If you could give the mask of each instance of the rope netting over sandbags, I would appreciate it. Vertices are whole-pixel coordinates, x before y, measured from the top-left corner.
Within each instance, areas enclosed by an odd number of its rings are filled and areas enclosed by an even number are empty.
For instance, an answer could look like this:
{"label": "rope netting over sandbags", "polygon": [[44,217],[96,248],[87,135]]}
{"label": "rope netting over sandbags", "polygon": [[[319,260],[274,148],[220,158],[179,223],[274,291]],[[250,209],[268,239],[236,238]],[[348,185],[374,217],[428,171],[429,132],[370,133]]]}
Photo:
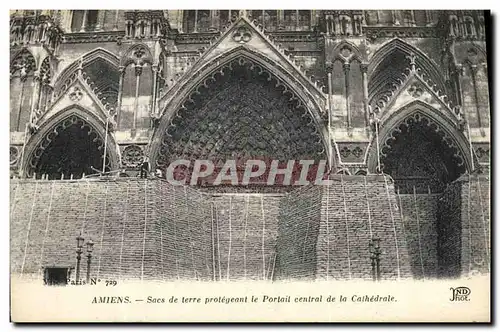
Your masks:
{"label": "rope netting over sandbags", "polygon": [[174,186],[161,179],[109,178],[74,180],[57,180],[16,179],[11,181],[10,198],[11,271],[15,274],[41,279],[48,268],[67,269],[70,280],[75,278],[77,262],[75,250],[77,235],[94,242],[91,267],[88,271],[85,249],[81,262],[80,278],[90,272],[91,278],[110,278],[118,280],[217,280],[224,281],[247,280],[322,279],[372,279],[370,243],[377,238],[380,244],[380,273],[382,279],[427,278],[488,272],[490,255],[489,180],[484,176],[467,176],[456,181],[439,197],[420,194],[416,191],[411,194],[398,194],[390,178],[382,175],[357,176],[331,175],[329,185],[300,187],[285,194],[237,193],[207,193],[188,186]]}
{"label": "rope netting over sandbags", "polygon": [[[150,280],[183,279],[211,279],[213,274],[210,252],[211,243],[210,198],[192,188],[172,186],[162,180],[154,180],[113,178],[109,180],[16,180],[12,187],[11,222],[11,239],[13,243],[11,254],[11,272],[23,275],[36,275],[37,280],[44,268],[57,267],[68,268],[71,279],[75,277],[76,261],[76,237],[80,235],[87,241],[92,240],[94,244],[90,273],[91,277],[101,278]],[[87,272],[87,259],[83,255],[80,276],[85,276]]]}
{"label": "rope netting over sandbags", "polygon": [[316,270],[316,246],[320,224],[322,200],[321,187],[317,186],[309,186],[295,190],[284,199],[280,210],[277,246],[278,255],[276,265],[275,278],[280,280],[293,279],[314,279]]}
{"label": "rope netting over sandbags", "polygon": [[374,175],[364,176],[354,176],[336,175],[330,177],[331,184],[322,188],[321,221],[319,226],[316,253],[316,279],[326,280],[337,279],[364,279],[369,280],[373,278],[371,244],[376,238],[379,242],[381,253],[379,257],[379,267],[381,279],[401,279],[411,277],[408,252],[401,219],[392,182],[385,176]]}
{"label": "rope netting over sandbags", "polygon": [[[222,195],[214,196],[186,186],[173,186],[162,180],[115,178],[111,180],[15,180],[11,192],[13,199],[11,206],[12,272],[27,276],[32,275],[39,279],[46,267],[63,267],[69,269],[70,278],[74,278],[76,266],[76,237],[80,235],[87,241],[92,240],[94,245],[90,275],[97,278],[111,278],[119,280],[166,280],[185,279],[198,280],[273,279],[276,256],[276,243],[281,195],[243,194]],[[87,272],[86,256],[82,256],[80,276],[85,276]]]}
{"label": "rope netting over sandbags", "polygon": [[213,246],[214,280],[273,280],[276,261],[276,243],[278,235],[278,220],[281,204],[282,195],[272,194],[223,194],[214,197],[212,201]]}

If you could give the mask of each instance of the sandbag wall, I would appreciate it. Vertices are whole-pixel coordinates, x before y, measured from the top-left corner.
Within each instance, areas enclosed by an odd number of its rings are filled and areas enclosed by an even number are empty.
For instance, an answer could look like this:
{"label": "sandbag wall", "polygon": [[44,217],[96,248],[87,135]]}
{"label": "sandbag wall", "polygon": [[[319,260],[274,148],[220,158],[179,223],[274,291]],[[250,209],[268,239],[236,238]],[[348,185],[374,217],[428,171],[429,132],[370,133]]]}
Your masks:
{"label": "sandbag wall", "polygon": [[[104,180],[70,180],[54,181],[32,180],[12,180],[10,200],[11,273],[40,278],[45,267],[66,267],[73,270],[72,277],[76,266],[76,238],[80,233],[86,242],[91,239],[94,243],[90,277],[122,279],[158,280],[178,278],[207,279],[212,275],[211,262],[207,262],[208,257],[204,254],[211,245],[209,219],[205,214],[210,212],[209,200],[192,188],[174,187],[161,180],[123,179]],[[86,257],[82,257],[81,275],[87,274]]]}

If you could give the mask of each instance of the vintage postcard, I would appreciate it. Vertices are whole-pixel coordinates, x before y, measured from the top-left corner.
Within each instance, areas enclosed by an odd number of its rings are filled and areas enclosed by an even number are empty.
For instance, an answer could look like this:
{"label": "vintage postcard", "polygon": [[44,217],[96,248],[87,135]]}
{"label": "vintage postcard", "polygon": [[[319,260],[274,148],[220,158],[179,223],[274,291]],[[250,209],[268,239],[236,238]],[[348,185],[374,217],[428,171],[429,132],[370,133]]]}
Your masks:
{"label": "vintage postcard", "polygon": [[490,322],[491,211],[489,54],[490,12],[481,10],[213,10],[10,10],[10,238],[11,322]]}

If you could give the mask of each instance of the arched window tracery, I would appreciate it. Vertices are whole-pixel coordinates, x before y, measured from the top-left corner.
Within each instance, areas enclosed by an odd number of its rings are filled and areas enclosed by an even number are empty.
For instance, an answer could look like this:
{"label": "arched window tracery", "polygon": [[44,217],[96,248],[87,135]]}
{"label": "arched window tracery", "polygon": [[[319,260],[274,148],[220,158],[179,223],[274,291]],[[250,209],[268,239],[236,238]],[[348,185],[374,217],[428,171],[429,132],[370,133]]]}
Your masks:
{"label": "arched window tracery", "polygon": [[15,58],[11,63],[10,70],[10,103],[11,107],[10,118],[10,130],[13,131],[21,132],[25,130],[25,126],[30,122],[31,112],[34,100],[33,99],[33,93],[39,77],[38,73],[36,73],[36,62],[32,54],[24,48]]}
{"label": "arched window tracery", "polygon": [[104,139],[94,126],[80,115],[72,114],[58,121],[50,130],[45,131],[42,138],[36,144],[30,154],[27,161],[26,176],[40,178],[44,177],[48,179],[56,180],[63,179],[78,179],[85,175],[89,175],[101,171],[111,171],[112,165],[109,143],[106,149],[107,158],[104,161],[104,148],[105,144]]}
{"label": "arched window tracery", "polygon": [[153,109],[153,97],[156,84],[158,68],[153,66],[152,58],[149,50],[143,45],[138,45],[133,47],[125,58],[125,61],[120,69],[123,75],[122,82],[121,98],[119,102],[118,128],[123,129],[130,129],[133,136],[140,129],[149,129],[151,126],[151,117]]}

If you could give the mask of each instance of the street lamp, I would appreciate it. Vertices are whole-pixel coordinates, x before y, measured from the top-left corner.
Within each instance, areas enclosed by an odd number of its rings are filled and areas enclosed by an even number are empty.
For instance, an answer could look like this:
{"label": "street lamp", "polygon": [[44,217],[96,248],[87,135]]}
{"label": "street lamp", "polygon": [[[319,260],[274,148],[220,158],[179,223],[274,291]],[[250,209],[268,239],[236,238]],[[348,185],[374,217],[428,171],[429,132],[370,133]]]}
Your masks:
{"label": "street lamp", "polygon": [[87,243],[87,256],[88,260],[87,261],[87,272],[86,281],[88,285],[90,281],[90,272],[91,262],[93,247],[94,244],[92,240],[90,239]]}
{"label": "street lamp", "polygon": [[380,239],[378,238],[372,238],[370,241],[369,245],[370,255],[372,270],[372,277],[374,281],[380,281],[380,256],[382,252],[380,248]]}
{"label": "street lamp", "polygon": [[81,255],[83,251],[83,247],[84,239],[81,235],[81,231],[80,234],[76,237],[77,241],[77,247],[76,251],[77,255],[76,277],[76,282],[78,285],[79,281],[80,271],[80,267]]}

